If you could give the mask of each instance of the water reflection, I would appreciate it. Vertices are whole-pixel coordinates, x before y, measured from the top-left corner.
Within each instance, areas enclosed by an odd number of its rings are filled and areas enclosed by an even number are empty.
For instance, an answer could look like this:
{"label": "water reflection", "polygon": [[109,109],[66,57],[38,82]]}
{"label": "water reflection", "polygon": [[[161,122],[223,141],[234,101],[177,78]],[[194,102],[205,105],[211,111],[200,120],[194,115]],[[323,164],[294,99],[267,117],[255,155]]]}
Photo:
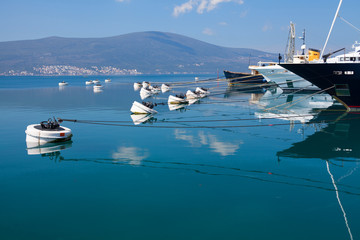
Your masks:
{"label": "water reflection", "polygon": [[132,120],[134,124],[134,125],[138,125],[144,123],[151,123],[156,122],[157,119],[153,117],[153,114],[132,114],[130,115]]}
{"label": "water reflection", "polygon": [[338,112],[339,113],[329,112],[323,112],[312,121],[316,122],[336,120],[329,123],[323,128],[312,135],[307,137],[304,141],[293,143],[291,148],[278,152],[277,156],[281,157],[304,158],[317,158],[326,160],[339,158],[343,160],[344,158],[350,161],[360,161],[360,140],[359,136],[360,132],[360,122],[359,115],[355,114]]}
{"label": "water reflection", "polygon": [[197,137],[196,135],[192,135],[188,131],[181,129],[175,129],[174,131],[175,139],[182,140],[186,141],[190,143],[192,147],[196,147],[209,146],[210,149],[214,152],[219,154],[223,156],[235,155],[236,151],[240,148],[240,145],[244,143],[241,139],[236,141],[238,143],[221,141],[214,135],[209,133],[205,133],[204,131],[199,131]]}
{"label": "water reflection", "polygon": [[32,142],[26,142],[27,148],[27,154],[30,155],[41,155],[42,157],[46,157],[50,159],[55,161],[59,161],[62,160],[61,154],[60,151],[71,148],[72,146],[72,141],[66,141],[68,142],[54,143],[49,143],[44,145],[40,145]]}
{"label": "water reflection", "polygon": [[130,165],[140,165],[144,159],[146,159],[149,155],[147,151],[140,148],[134,147],[120,147],[116,150],[118,151],[112,154],[112,156],[113,160],[116,162],[128,163]]}
{"label": "water reflection", "polygon": [[302,123],[309,122],[317,114],[318,110],[322,109],[326,109],[332,105],[334,101],[329,94],[312,94],[298,93],[284,94],[280,87],[275,89],[271,89],[266,91],[259,101],[258,105],[262,110],[255,113],[258,118],[274,118],[291,121],[293,122],[298,121]]}

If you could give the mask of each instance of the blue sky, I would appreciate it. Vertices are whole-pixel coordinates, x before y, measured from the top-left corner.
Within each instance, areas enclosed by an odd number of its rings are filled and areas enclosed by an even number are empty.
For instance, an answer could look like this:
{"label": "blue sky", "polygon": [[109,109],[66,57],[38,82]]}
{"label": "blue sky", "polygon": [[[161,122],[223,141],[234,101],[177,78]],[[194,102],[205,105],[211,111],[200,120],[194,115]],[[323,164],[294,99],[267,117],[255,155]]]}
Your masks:
{"label": "blue sky", "polygon": [[[180,34],[214,44],[227,47],[238,47],[251,48],[273,52],[284,52],[287,40],[289,22],[293,21],[296,25],[296,32],[299,37],[305,27],[307,34],[307,46],[320,49],[324,43],[339,1],[335,0],[305,0],[299,1],[283,0],[144,0],[6,0],[0,0],[0,41],[37,39],[51,36],[72,37],[106,37],[141,31],[162,31]],[[338,18],[328,46],[329,51],[344,47],[349,49],[355,40],[360,40],[360,33]],[[340,15],[355,26],[360,28],[359,8],[360,0],[344,0],[341,10]],[[300,49],[300,40],[296,46]]]}

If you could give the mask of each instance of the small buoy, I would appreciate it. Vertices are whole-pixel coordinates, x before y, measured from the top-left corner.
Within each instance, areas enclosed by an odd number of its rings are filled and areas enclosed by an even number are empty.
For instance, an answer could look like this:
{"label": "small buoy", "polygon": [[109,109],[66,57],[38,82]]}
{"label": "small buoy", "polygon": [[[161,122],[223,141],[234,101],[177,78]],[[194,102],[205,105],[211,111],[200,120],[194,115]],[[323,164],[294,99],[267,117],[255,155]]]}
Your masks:
{"label": "small buoy", "polygon": [[25,129],[26,137],[26,142],[38,143],[36,144],[41,145],[48,143],[61,142],[72,140],[71,139],[72,135],[72,131],[68,128],[60,125],[56,119],[52,120],[50,117],[47,121],[44,121],[39,124],[34,124],[28,125],[26,131]]}

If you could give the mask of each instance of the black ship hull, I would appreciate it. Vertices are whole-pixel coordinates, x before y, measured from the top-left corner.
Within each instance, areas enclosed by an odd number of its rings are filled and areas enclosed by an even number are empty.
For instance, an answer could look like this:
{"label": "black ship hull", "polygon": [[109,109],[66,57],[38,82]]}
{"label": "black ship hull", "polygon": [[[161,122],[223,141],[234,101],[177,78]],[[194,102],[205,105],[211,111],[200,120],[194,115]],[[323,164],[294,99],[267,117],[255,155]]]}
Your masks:
{"label": "black ship hull", "polygon": [[226,78],[229,82],[231,84],[243,83],[248,84],[262,84],[266,82],[266,81],[262,75],[260,74],[253,75],[249,73],[235,72],[228,71],[224,70],[224,74]]}
{"label": "black ship hull", "polygon": [[280,64],[281,66],[303,78],[307,80],[320,88],[320,89],[325,91],[336,99],[351,111],[360,111],[360,63],[315,63],[311,64]]}

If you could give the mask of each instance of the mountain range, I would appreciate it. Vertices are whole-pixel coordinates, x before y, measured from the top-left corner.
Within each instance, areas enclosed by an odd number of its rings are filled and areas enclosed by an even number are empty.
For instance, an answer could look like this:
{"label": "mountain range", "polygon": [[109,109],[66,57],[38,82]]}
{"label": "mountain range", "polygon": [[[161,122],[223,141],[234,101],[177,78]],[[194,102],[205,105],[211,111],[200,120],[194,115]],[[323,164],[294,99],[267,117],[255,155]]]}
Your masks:
{"label": "mountain range", "polygon": [[126,34],[114,37],[98,38],[74,38],[52,37],[34,40],[11,41],[7,42],[0,42],[0,74],[8,72],[12,70],[17,71],[27,71],[32,72],[35,67],[58,65],[66,65],[86,68],[94,66],[112,66],[121,69],[137,69],[137,71],[144,73],[213,73],[224,70],[243,71],[247,70],[249,63],[255,64],[259,61],[273,61],[277,59],[277,54],[263,52],[258,50],[243,48],[231,48],[218,46],[177,34],[151,31],[153,32],[142,32]]}

